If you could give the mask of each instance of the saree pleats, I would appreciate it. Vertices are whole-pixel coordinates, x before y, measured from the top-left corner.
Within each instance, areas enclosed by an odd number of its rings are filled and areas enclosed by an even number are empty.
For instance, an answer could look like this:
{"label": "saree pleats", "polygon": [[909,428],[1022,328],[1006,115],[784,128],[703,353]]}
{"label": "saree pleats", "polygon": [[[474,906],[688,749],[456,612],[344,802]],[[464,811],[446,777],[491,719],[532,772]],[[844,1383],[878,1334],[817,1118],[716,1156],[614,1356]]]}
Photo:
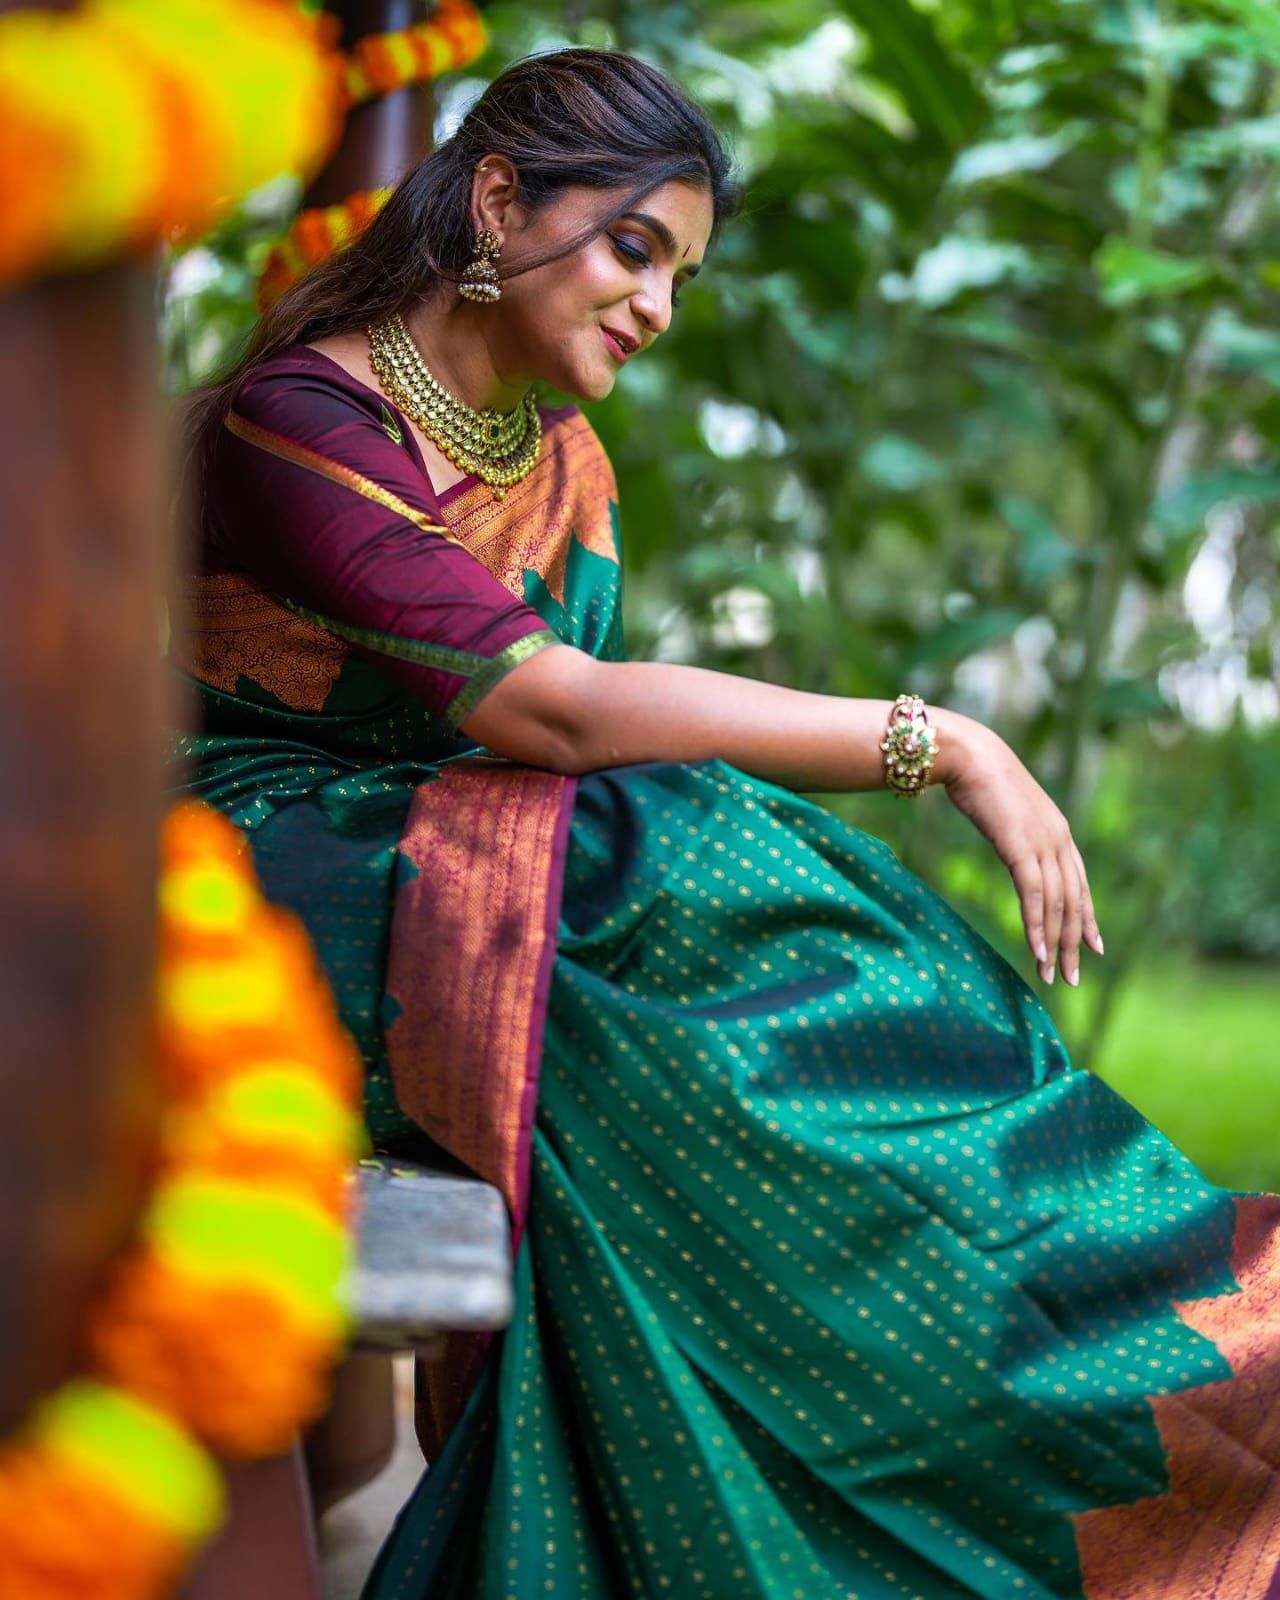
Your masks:
{"label": "saree pleats", "polygon": [[[714,762],[620,768],[580,779],[571,832],[535,1124],[531,1212],[514,1325],[491,1356],[498,1411],[484,1518],[463,1523],[449,1558],[472,1574],[461,1592],[494,1600],[528,1596],[675,1595],[691,1600],[1128,1595],[1114,1573],[1151,1564],[1151,1552],[1121,1524],[1105,1532],[1112,1576],[1090,1583],[1077,1541],[1077,1519],[1166,1494],[1171,1480],[1153,1400],[1230,1381],[1233,1367],[1185,1303],[1206,1300],[1229,1322],[1240,1298],[1231,1264],[1238,1207],[1098,1078],[1072,1068],[1043,1006],[1008,964],[880,842],[788,792]],[[366,1592],[377,1600],[434,1600],[437,1589],[399,1572],[449,1489],[429,1470]],[[1266,1517],[1238,1533],[1266,1553]],[[1266,1595],[1258,1585],[1207,1593]]]}

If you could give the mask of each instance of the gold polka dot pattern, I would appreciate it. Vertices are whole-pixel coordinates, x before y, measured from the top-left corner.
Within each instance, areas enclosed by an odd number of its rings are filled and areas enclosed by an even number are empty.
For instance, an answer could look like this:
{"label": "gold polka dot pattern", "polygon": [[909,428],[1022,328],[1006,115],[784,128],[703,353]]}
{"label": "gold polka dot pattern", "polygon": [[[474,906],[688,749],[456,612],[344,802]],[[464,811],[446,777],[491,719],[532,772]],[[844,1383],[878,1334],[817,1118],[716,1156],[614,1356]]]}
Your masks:
{"label": "gold polka dot pattern", "polygon": [[1231,1376],[1216,1346],[1180,1317],[1173,1302],[1231,1291],[1232,1202],[1104,1083],[1071,1065],[1046,1010],[1019,974],[881,842],[789,792],[713,761],[620,768],[580,779],[543,1050],[529,1228],[518,1260],[517,1313],[465,1415],[386,1546],[366,1600],[657,1597],[679,1600],[940,1600],[948,1596],[1009,1600],[1085,1594],[1072,1517],[1163,1492],[1168,1475],[1150,1399]]}

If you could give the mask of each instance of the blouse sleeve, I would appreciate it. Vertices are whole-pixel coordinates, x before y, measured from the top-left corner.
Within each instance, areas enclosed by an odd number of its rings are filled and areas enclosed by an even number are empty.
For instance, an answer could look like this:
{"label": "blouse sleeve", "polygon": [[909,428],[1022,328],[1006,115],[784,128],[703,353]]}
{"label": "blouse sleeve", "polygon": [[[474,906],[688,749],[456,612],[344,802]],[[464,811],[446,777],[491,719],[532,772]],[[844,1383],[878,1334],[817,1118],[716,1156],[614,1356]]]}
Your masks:
{"label": "blouse sleeve", "polygon": [[507,672],[546,646],[562,642],[535,610],[514,595],[448,531],[428,485],[384,409],[381,417],[327,376],[297,370],[250,373],[210,451],[204,500],[211,538],[223,554],[292,609],[348,642],[455,728]]}

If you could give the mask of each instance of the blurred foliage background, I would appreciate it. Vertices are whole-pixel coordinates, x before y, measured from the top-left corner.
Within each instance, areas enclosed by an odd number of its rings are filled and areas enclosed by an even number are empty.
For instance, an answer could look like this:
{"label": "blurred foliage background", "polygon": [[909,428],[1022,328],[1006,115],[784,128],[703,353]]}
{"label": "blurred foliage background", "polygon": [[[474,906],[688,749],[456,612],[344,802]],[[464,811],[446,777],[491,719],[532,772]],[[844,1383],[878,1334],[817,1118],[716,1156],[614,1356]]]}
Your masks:
{"label": "blurred foliage background", "polygon": [[[518,55],[567,43],[631,49],[675,74],[708,106],[735,151],[749,200],[659,344],[591,414],[620,476],[631,655],[702,664],[827,693],[888,698],[906,685],[995,726],[1067,810],[1088,865],[1108,954],[1085,957],[1080,991],[1042,990],[1077,1061],[1106,1074],[1222,1182],[1280,1189],[1280,645],[1275,612],[1280,493],[1280,12],[1265,0],[737,0],[721,4],[498,0],[487,9],[493,47],[469,74],[440,85],[436,137],[445,136],[489,78]],[[164,314],[171,386],[179,391],[210,376],[249,329],[256,270],[298,198],[287,181],[258,192],[216,236],[171,262]],[[1035,982],[1008,876],[987,846],[940,796],[911,807],[882,794],[816,797],[850,821],[882,836]]]}

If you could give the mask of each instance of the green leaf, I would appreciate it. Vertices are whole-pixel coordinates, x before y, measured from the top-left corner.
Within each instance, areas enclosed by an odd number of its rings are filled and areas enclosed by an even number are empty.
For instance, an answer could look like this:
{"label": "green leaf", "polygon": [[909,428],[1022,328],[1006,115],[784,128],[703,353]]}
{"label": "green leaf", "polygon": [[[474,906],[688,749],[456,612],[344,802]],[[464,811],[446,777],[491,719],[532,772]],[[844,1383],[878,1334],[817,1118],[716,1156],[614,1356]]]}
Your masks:
{"label": "green leaf", "polygon": [[952,234],[918,256],[910,278],[895,274],[881,279],[881,292],[890,300],[912,299],[932,310],[947,304],[969,289],[991,287],[1008,281],[1025,286],[1039,283],[1049,276],[1049,269],[1020,244]]}
{"label": "green leaf", "polygon": [[1280,446],[1280,396],[1269,394],[1250,413],[1249,422],[1271,445]]}
{"label": "green leaf", "polygon": [[1152,509],[1152,519],[1167,541],[1175,541],[1193,534],[1202,527],[1206,517],[1215,506],[1232,501],[1249,500],[1268,502],[1280,501],[1280,462],[1262,468],[1228,467],[1187,478],[1158,499]]}
{"label": "green leaf", "polygon": [[1043,170],[1053,165],[1077,141],[1084,131],[1082,124],[1065,125],[1052,135],[1044,136],[1026,133],[970,146],[959,155],[948,178],[950,185],[963,186],[1005,177],[1017,173]]}
{"label": "green leaf", "polygon": [[772,209],[769,214],[761,215],[757,236],[760,267],[764,271],[784,271],[797,277],[800,286],[824,306],[843,309],[848,305],[850,289],[862,276],[864,260],[858,241],[845,217],[814,221]]}
{"label": "green leaf", "polygon": [[910,439],[897,434],[887,433],[879,436],[863,451],[860,464],[865,477],[878,487],[895,493],[909,493],[939,481],[946,474],[943,465],[934,456]]}
{"label": "green leaf", "polygon": [[1212,165],[1237,162],[1248,157],[1275,158],[1280,155],[1280,114],[1239,119],[1219,128],[1196,129],[1183,135],[1177,143],[1176,155],[1179,160],[1196,165]]}
{"label": "green leaf", "polygon": [[1110,236],[1092,258],[1094,271],[1102,286],[1104,300],[1114,306],[1125,306],[1146,297],[1163,298],[1185,294],[1211,281],[1215,275],[1213,264],[1206,260],[1185,258],[1138,245],[1120,236]]}
{"label": "green leaf", "polygon": [[1174,59],[1182,61],[1211,56],[1220,52],[1228,56],[1258,59],[1280,67],[1280,38],[1271,38],[1255,29],[1208,22],[1195,22],[1167,29],[1167,53]]}
{"label": "green leaf", "polygon": [[1170,705],[1155,681],[1133,677],[1115,677],[1103,681],[1099,686],[1098,703],[1100,714],[1107,721],[1140,719],[1169,712]]}
{"label": "green leaf", "polygon": [[1280,332],[1268,327],[1260,327],[1244,322],[1234,311],[1225,309],[1213,315],[1207,330],[1208,342],[1219,364],[1228,371],[1257,374],[1273,385],[1280,387]]}
{"label": "green leaf", "polygon": [[1280,15],[1272,0],[1207,0],[1207,9],[1216,11],[1241,23],[1256,43],[1257,47],[1273,53],[1268,57],[1280,64]]}
{"label": "green leaf", "polygon": [[841,197],[846,213],[851,188],[875,197],[892,216],[914,228],[924,221],[949,168],[951,156],[945,149],[899,140],[877,123],[838,107],[838,116],[829,108],[800,104],[774,129],[775,155],[762,165],[752,184],[753,205],[776,200],[789,207],[798,194],[832,192]]}
{"label": "green leaf", "polygon": [[1027,612],[993,608],[958,619],[946,622],[923,636],[904,653],[900,663],[904,670],[927,664],[954,664],[1011,635],[1027,619]]}
{"label": "green leaf", "polygon": [[1043,372],[1010,362],[977,355],[972,359],[971,370],[985,388],[988,402],[993,412],[1006,419],[1023,434],[1045,445],[1050,445],[1059,438],[1058,420],[1054,412],[1051,394],[1046,392]]}
{"label": "green leaf", "polygon": [[928,19],[903,0],[844,0],[840,9],[864,31],[870,44],[869,68],[899,91],[910,115],[918,127],[932,130],[943,143],[953,148],[960,146],[984,120],[988,108],[973,80],[942,47]]}
{"label": "green leaf", "polygon": [[1042,587],[1083,560],[1083,553],[1062,535],[1049,516],[1039,506],[1017,495],[1007,494],[998,497],[998,508],[1002,516],[1018,537],[1018,572],[1023,585],[1033,589]]}

